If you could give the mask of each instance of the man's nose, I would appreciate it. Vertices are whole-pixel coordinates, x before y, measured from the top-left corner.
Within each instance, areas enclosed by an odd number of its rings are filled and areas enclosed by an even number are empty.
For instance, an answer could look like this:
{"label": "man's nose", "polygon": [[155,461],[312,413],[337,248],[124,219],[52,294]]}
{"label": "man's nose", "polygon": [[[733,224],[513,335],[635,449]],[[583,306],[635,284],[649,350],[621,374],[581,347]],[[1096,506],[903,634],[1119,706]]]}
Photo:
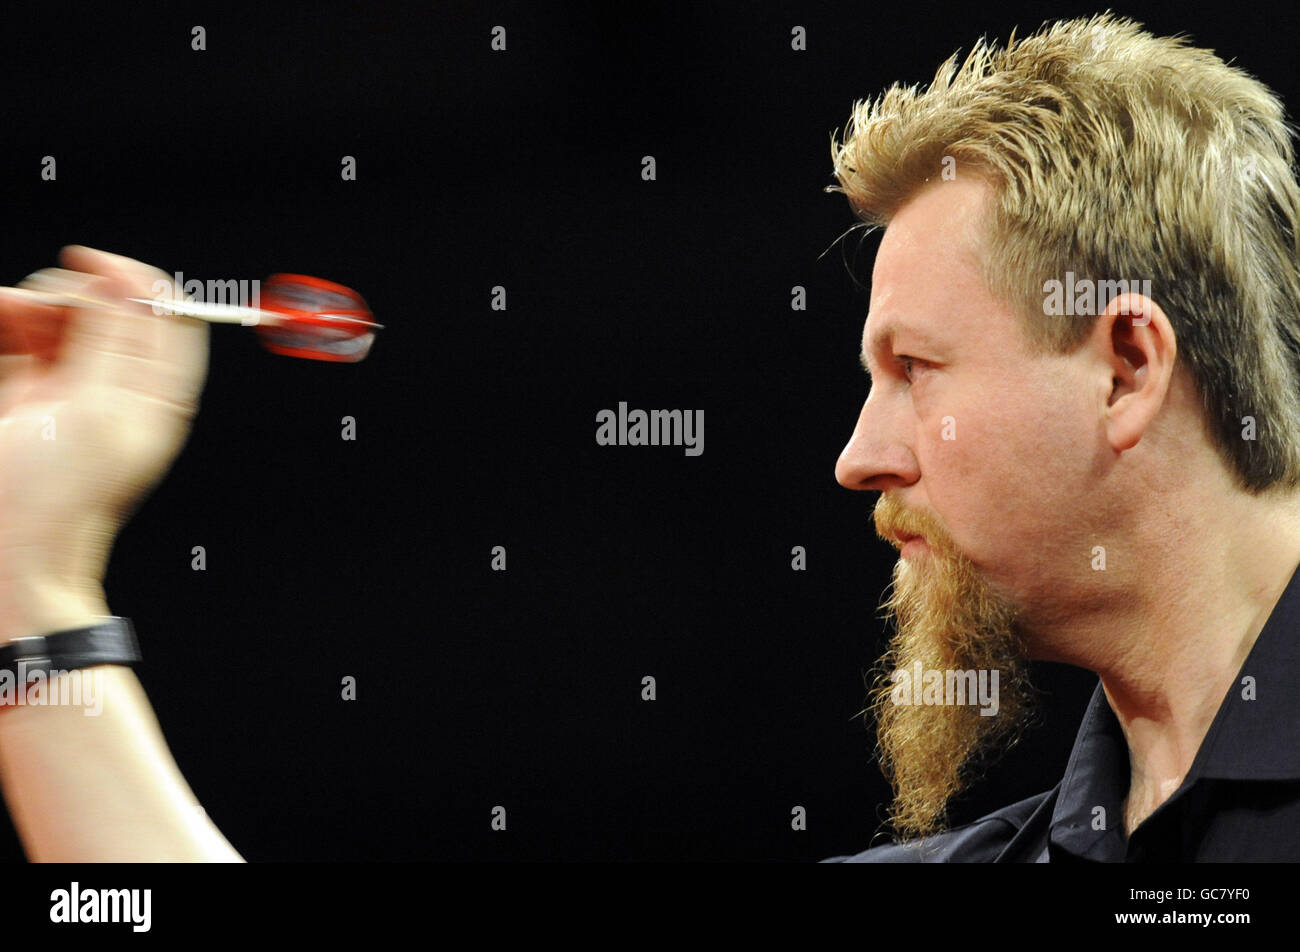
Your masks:
{"label": "man's nose", "polygon": [[853,490],[883,490],[908,486],[919,480],[919,468],[914,452],[899,430],[898,424],[890,420],[887,414],[869,398],[864,404],[853,433],[840,455],[835,466],[835,476],[840,485]]}

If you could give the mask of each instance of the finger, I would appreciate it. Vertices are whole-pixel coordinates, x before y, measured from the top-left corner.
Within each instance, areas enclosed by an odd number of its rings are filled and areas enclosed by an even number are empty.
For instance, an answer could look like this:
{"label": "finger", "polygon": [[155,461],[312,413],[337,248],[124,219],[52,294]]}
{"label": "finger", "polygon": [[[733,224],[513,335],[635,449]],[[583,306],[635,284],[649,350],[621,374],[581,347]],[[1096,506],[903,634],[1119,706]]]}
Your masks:
{"label": "finger", "polygon": [[156,272],[166,278],[165,273],[139,260],[82,245],[67,245],[60,250],[59,259],[64,268],[81,272],[101,274],[106,276],[144,272],[152,273]]}
{"label": "finger", "polygon": [[[159,369],[160,379],[144,383],[147,389],[161,388],[167,392],[159,395],[163,399],[175,398],[184,403],[196,402],[206,376],[209,352],[209,329],[206,322],[178,315],[164,314],[152,325],[153,356],[166,362],[166,369]],[[66,268],[101,275],[124,282],[125,292],[122,296],[157,300],[163,295],[180,294],[172,278],[160,269],[131,258],[79,245],[69,245],[60,250],[59,260]],[[122,307],[150,312],[151,308],[129,304]]]}
{"label": "finger", "polygon": [[143,306],[123,301],[125,286],[115,278],[97,277],[88,285],[94,296],[104,303],[89,303],[70,308],[71,316],[61,354],[61,363],[81,381],[116,386],[138,367],[138,362],[156,357],[158,346],[156,339],[156,322],[147,322],[137,309]]}
{"label": "finger", "polygon": [[134,259],[79,245],[70,245],[60,249],[59,260],[69,271],[120,279],[131,289],[128,296],[155,299],[166,293],[170,296],[174,282],[166,273],[154,267]]}
{"label": "finger", "polygon": [[72,317],[65,335],[59,363],[75,378],[88,384],[105,386],[136,393],[192,413],[197,407],[207,365],[207,325],[198,320],[153,314],[151,306],[124,300],[133,293],[121,277],[96,277],[88,289],[92,297],[115,302],[71,308]]}
{"label": "finger", "polygon": [[21,289],[40,292],[52,295],[64,295],[75,296],[84,294],[89,283],[94,279],[95,275],[54,267],[47,267],[31,273],[16,285]]}
{"label": "finger", "polygon": [[70,316],[63,306],[53,302],[57,300],[44,293],[16,288],[0,287],[0,340],[3,344],[0,353],[33,355],[45,363],[55,360]]}
{"label": "finger", "polygon": [[27,343],[20,324],[26,321],[26,308],[22,303],[11,302],[6,293],[12,289],[0,288],[0,354],[14,355],[27,353]]}

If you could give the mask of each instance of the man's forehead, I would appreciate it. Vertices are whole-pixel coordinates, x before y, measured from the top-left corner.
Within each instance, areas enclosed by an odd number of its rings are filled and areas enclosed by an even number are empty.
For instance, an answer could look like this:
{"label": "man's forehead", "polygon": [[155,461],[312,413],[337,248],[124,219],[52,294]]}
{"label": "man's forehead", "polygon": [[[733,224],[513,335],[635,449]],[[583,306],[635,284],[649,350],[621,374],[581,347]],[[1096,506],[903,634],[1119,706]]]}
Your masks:
{"label": "man's forehead", "polygon": [[866,353],[889,347],[897,337],[938,345],[947,344],[959,329],[953,326],[955,319],[988,295],[977,245],[978,225],[990,192],[982,179],[962,182],[939,182],[925,187],[899,209],[883,235],[873,270],[869,313],[864,329],[863,345]]}
{"label": "man's forehead", "polygon": [[899,339],[935,345],[942,344],[952,334],[951,317],[964,301],[959,289],[965,283],[954,271],[962,265],[950,260],[947,271],[934,273],[927,269],[893,269],[899,273],[877,273],[874,278],[868,315],[863,328],[863,350],[868,353],[890,347]]}

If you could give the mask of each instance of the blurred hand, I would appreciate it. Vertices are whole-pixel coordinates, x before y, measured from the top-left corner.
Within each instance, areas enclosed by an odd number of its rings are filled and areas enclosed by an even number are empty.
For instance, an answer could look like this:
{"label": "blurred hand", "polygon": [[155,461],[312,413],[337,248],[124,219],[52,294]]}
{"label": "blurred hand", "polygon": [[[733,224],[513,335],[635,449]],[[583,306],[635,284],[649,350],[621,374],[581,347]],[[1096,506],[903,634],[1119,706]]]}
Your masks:
{"label": "blurred hand", "polygon": [[[84,623],[84,616],[106,613],[102,584],[110,550],[120,528],[146,494],[165,474],[184,442],[197,409],[208,361],[208,327],[203,321],[153,313],[151,306],[126,302],[125,297],[156,299],[155,280],[171,281],[165,273],[135,260],[79,246],[68,246],[60,254],[61,269],[48,269],[17,288],[0,288],[0,343],[21,353],[0,356],[0,641]],[[102,300],[104,304],[72,307],[52,303],[48,290]]]}

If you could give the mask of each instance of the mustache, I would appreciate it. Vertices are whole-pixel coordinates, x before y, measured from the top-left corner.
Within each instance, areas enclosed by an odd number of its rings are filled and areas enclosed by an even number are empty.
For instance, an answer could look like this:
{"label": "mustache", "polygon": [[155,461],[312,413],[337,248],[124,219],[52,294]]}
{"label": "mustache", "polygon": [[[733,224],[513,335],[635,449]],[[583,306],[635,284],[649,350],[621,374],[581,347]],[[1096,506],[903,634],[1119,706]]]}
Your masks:
{"label": "mustache", "polygon": [[877,536],[900,550],[906,539],[917,536],[923,537],[932,550],[941,553],[954,553],[955,547],[951,535],[938,517],[921,510],[908,509],[898,498],[887,493],[882,493],[873,509],[873,520]]}

